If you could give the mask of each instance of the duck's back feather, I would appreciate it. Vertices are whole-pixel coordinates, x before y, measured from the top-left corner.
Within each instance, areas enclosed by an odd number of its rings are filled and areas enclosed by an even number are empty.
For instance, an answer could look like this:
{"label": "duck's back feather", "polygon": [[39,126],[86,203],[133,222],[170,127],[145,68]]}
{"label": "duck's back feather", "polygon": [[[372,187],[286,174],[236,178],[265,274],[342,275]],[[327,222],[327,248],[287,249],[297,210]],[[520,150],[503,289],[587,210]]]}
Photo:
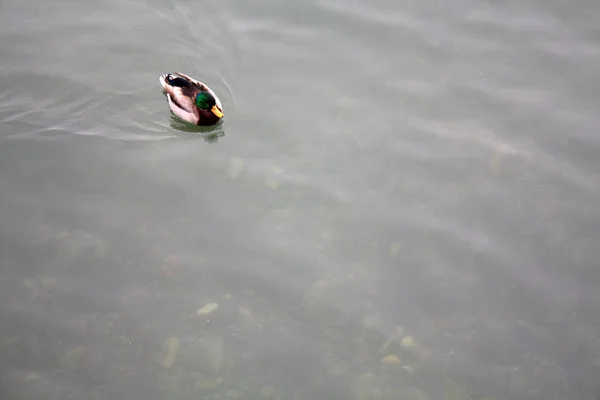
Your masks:
{"label": "duck's back feather", "polygon": [[180,77],[173,77],[169,74],[166,78],[168,83],[172,86],[177,87],[191,87],[192,83],[189,81]]}

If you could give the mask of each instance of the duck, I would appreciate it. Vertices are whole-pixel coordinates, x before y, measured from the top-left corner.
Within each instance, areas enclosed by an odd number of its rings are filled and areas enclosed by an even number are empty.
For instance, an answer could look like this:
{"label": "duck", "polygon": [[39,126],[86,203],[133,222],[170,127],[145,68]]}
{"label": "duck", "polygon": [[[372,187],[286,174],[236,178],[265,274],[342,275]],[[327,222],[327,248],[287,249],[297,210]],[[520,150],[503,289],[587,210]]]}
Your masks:
{"label": "duck", "polygon": [[171,109],[176,116],[191,124],[203,126],[209,126],[214,125],[221,121],[224,116],[222,104],[213,90],[203,83],[189,76],[179,72],[160,75],[159,80],[166,95]]}

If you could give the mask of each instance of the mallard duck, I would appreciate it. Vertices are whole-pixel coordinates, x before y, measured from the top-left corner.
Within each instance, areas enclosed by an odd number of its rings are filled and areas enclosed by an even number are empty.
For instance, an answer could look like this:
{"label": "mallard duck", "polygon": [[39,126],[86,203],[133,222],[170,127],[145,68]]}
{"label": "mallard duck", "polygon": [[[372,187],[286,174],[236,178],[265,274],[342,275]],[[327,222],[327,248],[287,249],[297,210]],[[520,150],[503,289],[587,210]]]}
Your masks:
{"label": "mallard duck", "polygon": [[174,114],[186,121],[192,124],[197,125],[209,126],[218,123],[223,117],[222,104],[216,95],[207,85],[188,76],[182,73],[171,73],[160,76],[159,80],[168,99],[170,107]]}

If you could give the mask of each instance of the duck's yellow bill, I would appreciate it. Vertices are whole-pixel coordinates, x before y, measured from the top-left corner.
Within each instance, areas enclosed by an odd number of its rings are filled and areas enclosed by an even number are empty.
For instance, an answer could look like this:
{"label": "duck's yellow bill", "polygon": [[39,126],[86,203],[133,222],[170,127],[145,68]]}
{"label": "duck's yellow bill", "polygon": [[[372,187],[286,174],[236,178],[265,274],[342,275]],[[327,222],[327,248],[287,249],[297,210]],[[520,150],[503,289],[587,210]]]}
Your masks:
{"label": "duck's yellow bill", "polygon": [[225,115],[215,106],[214,105],[211,109],[211,110],[217,117],[221,118]]}

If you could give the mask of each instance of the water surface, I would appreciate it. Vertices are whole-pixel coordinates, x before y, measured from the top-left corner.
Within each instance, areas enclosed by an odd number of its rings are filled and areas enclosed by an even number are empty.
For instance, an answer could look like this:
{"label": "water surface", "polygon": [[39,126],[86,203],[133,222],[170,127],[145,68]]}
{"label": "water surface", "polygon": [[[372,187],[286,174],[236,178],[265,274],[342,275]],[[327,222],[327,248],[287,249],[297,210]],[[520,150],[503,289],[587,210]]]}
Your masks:
{"label": "water surface", "polygon": [[[6,399],[349,399],[353,400],[597,399],[600,368],[599,173],[598,105],[600,56],[599,7],[593,3],[437,1],[329,0],[294,2],[255,1],[50,1],[37,3],[2,0],[0,9],[0,390]],[[161,73],[182,71],[211,85],[225,105],[224,125],[199,132],[180,123],[169,111],[157,79]]]}

